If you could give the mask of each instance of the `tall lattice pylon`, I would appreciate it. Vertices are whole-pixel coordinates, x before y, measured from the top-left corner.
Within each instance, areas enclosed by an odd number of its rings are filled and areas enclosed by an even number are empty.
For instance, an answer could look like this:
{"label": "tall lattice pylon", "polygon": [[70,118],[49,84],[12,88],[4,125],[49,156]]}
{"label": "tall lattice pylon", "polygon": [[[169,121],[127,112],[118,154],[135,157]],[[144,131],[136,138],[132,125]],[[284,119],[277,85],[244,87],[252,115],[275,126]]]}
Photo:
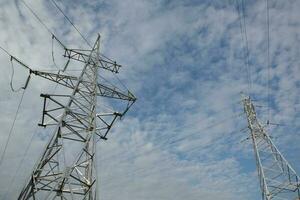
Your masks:
{"label": "tall lattice pylon", "polygon": [[[129,91],[123,92],[115,87],[99,83],[98,78],[98,72],[99,68],[109,71],[113,73],[117,73],[120,66],[105,57],[101,56],[99,52],[100,48],[100,35],[99,35],[92,49],[88,50],[68,49],[53,36],[64,49],[64,57],[84,63],[84,67],[79,77],[69,75],[59,72],[58,74],[33,70],[15,57],[11,57],[11,60],[17,62],[28,69],[30,73],[55,82],[68,88],[72,91],[70,95],[48,94],[40,94],[44,99],[44,106],[41,126],[55,126],[55,131],[34,168],[28,181],[19,196],[18,200],[37,199],[84,199],[93,200],[97,199],[97,181],[95,161],[95,156],[96,142],[100,139],[106,139],[107,134],[111,128],[116,119],[124,115],[136,99]],[[125,102],[125,106],[121,112],[114,111],[97,113],[97,101],[98,97],[108,98],[113,100]],[[51,102],[52,108],[47,107],[47,102]]]}
{"label": "tall lattice pylon", "polygon": [[264,128],[260,123],[257,118],[255,108],[249,96],[243,99],[244,109],[247,117],[248,123],[248,127],[251,133],[251,137],[255,154],[256,162],[262,195],[262,200],[300,200],[300,190],[299,192],[300,185],[299,178],[295,171],[279,151]]}

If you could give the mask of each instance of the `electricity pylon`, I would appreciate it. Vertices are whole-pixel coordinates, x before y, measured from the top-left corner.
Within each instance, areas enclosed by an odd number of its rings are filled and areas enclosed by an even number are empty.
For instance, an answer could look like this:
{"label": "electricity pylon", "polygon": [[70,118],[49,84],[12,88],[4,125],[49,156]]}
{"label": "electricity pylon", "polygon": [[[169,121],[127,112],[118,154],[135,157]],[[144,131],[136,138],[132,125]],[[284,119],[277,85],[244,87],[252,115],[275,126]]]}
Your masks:
{"label": "electricity pylon", "polygon": [[[107,134],[118,117],[123,116],[137,99],[129,91],[125,92],[113,87],[98,82],[98,69],[100,68],[114,73],[118,72],[120,66],[100,54],[100,34],[97,39],[91,50],[68,49],[57,39],[55,38],[64,49],[64,57],[84,63],[84,67],[79,77],[63,74],[65,73],[51,73],[33,70],[18,59],[12,56],[11,60],[17,62],[29,70],[30,75],[33,74],[57,83],[72,90],[71,95],[47,94],[40,94],[44,99],[43,116],[41,126],[55,126],[55,131],[34,168],[28,181],[18,197],[19,200],[36,199],[74,199],[97,200],[97,181],[95,161],[96,144],[99,139],[106,139]],[[112,99],[125,102],[125,106],[122,112],[113,111],[107,112],[97,113],[97,97],[102,97]],[[52,109],[46,106],[48,102],[52,102]],[[27,85],[30,78],[27,78]],[[63,103],[64,98],[67,103]],[[46,123],[47,118],[50,122]]]}
{"label": "electricity pylon", "polygon": [[250,97],[243,98],[244,110],[247,116],[248,124],[251,134],[255,156],[259,179],[261,191],[262,191],[262,200],[300,200],[300,190],[299,192],[300,185],[299,178],[295,171],[279,151],[264,128],[260,123],[257,118],[255,109]]}

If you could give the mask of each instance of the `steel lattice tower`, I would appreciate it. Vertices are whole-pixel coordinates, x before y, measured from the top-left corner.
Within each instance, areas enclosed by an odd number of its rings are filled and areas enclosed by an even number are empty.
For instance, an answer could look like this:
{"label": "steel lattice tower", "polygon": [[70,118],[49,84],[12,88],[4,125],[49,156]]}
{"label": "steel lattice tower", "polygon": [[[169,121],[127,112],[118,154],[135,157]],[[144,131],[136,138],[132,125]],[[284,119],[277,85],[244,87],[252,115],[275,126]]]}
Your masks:
{"label": "steel lattice tower", "polygon": [[299,189],[300,185],[299,178],[295,171],[286,160],[279,151],[264,128],[260,123],[257,118],[255,109],[250,97],[243,98],[244,110],[247,116],[248,124],[248,128],[250,129],[256,161],[260,185],[262,193],[262,200],[300,200],[300,193]]}
{"label": "steel lattice tower", "polygon": [[[103,56],[99,53],[100,45],[100,34],[91,50],[67,49],[54,35],[53,37],[64,49],[64,57],[84,63],[84,67],[79,77],[68,75],[64,75],[64,73],[51,73],[33,70],[15,57],[11,57],[12,60],[17,62],[29,70],[30,73],[57,83],[66,87],[72,90],[71,95],[46,94],[40,94],[44,99],[44,108],[41,126],[55,125],[55,129],[54,133],[43,152],[32,172],[29,180],[19,195],[19,200],[32,199],[84,199],[93,200],[97,199],[97,184],[95,158],[96,144],[99,139],[106,139],[106,136],[116,119],[124,115],[136,99],[129,91],[123,92],[116,88],[98,82],[98,69],[101,68],[109,71],[113,73],[117,73],[120,66]],[[97,113],[97,96],[125,102],[126,105],[122,112],[115,112],[117,111]],[[55,106],[50,109],[45,104],[50,101]],[[49,119],[53,122],[46,124],[45,119]],[[66,103],[62,104],[64,98]],[[60,116],[56,116],[59,111]]]}

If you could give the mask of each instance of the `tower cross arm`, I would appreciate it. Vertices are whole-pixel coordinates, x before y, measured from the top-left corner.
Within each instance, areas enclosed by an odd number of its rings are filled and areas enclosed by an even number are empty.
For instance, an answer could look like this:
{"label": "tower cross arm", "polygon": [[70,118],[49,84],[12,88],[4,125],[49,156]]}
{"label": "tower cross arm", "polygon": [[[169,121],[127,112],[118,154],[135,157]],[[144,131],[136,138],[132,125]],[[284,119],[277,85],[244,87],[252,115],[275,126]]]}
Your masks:
{"label": "tower cross arm", "polygon": [[125,100],[129,101],[134,102],[136,101],[136,97],[129,91],[127,91],[127,95],[125,92],[121,92],[118,88],[114,87],[112,88],[107,86],[103,84],[98,83],[98,90],[97,95],[100,96],[110,97],[113,98]]}
{"label": "tower cross arm", "polygon": [[[94,64],[100,68],[107,70],[114,73],[118,73],[120,68],[123,67],[114,61],[105,56],[100,54],[101,53],[92,55],[91,52],[95,52],[95,50],[93,47],[91,50],[73,49],[69,48],[60,41],[57,37],[53,35],[52,38],[54,40],[64,49],[64,53],[63,56],[67,58],[87,64]],[[98,35],[98,38],[100,38],[100,35]]]}
{"label": "tower cross arm", "polygon": [[[98,96],[100,96],[118,99],[125,100],[133,102],[136,101],[136,97],[129,91],[125,92],[122,91],[116,87],[107,86],[107,85],[101,83],[97,83],[98,88],[97,93]],[[55,82],[72,89],[74,88],[74,84],[78,79],[78,78],[74,76],[61,74],[57,73],[52,73],[34,70],[31,70],[31,73],[38,76],[49,80]]]}
{"label": "tower cross arm", "polygon": [[[100,55],[98,58],[93,56],[91,60],[90,58],[90,62],[97,63],[98,63],[98,67],[102,68],[106,70],[110,71],[114,73],[118,73],[121,66],[114,61],[111,60],[105,57]],[[78,61],[85,63],[89,62],[90,52],[90,50],[86,50],[72,49],[65,48],[64,57]]]}
{"label": "tower cross arm", "polygon": [[[30,72],[31,73],[35,75],[49,80],[55,82],[59,84],[67,87],[73,89],[75,84],[78,79],[78,78],[74,76],[61,74],[57,73],[52,73],[41,71],[35,70],[31,70],[33,69],[29,68]],[[111,87],[101,83],[97,83],[98,88],[97,93],[98,96],[100,96],[118,99],[125,100],[133,102],[136,101],[136,97],[129,91],[125,92],[121,91],[116,87]]]}
{"label": "tower cross arm", "polygon": [[78,78],[74,76],[66,75],[58,73],[52,73],[41,71],[35,70],[31,70],[30,68],[30,73],[34,74],[35,75],[49,80],[60,84],[61,85],[65,86],[69,88],[73,89],[75,84],[78,79]]}
{"label": "tower cross arm", "polygon": [[[29,73],[51,81],[72,89],[74,89],[75,85],[78,80],[78,77],[64,74],[60,73],[54,73],[36,70],[33,69],[29,66],[17,58],[13,56],[10,58],[15,61],[25,68],[29,70]],[[129,91],[125,92],[122,91],[116,87],[107,86],[107,85],[100,83],[96,84],[98,85],[97,95],[100,96],[118,99],[125,100],[133,102],[136,101],[136,97]]]}

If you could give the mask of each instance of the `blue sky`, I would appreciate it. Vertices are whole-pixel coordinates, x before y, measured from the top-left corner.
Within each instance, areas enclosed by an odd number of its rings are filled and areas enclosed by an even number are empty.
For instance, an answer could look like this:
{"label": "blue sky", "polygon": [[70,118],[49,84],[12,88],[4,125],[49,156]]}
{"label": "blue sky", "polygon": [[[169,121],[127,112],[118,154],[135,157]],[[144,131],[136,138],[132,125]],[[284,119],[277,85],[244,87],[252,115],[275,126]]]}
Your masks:
{"label": "blue sky", "polygon": [[[100,197],[105,200],[116,199],[185,199],[189,200],[198,199],[211,200],[215,199],[234,200],[242,199],[251,200],[260,198],[253,151],[250,141],[241,142],[250,135],[247,131],[241,131],[247,126],[241,102],[241,92],[247,93],[248,84],[243,52],[244,45],[241,34],[236,1],[172,1],[156,0],[152,1],[116,0],[107,1],[91,0],[86,2],[78,1],[56,1],[91,43],[96,39],[97,33],[101,34],[102,42],[101,51],[124,66],[120,72],[119,77],[136,96],[138,100],[124,119],[120,121],[112,131],[108,140],[98,145],[98,165],[100,181]],[[270,70],[271,122],[286,125],[267,127],[278,147],[294,167],[300,173],[300,161],[297,157],[299,150],[299,88],[300,84],[299,33],[299,1],[288,1],[270,0]],[[51,91],[54,86],[35,77],[26,92],[20,113],[10,143],[5,160],[1,167],[0,194],[7,193],[7,198],[15,199],[16,192],[21,188],[48,137],[44,130],[35,128],[41,113],[42,104],[39,94],[44,91]],[[8,1],[2,0],[0,9],[1,45],[30,65],[40,69],[53,67],[51,55],[51,36],[26,9],[20,1]],[[266,17],[265,0],[245,2],[245,16],[249,49],[249,64],[252,81],[251,96],[257,100],[259,118],[265,123],[268,118],[266,114],[267,80],[267,56]],[[57,36],[69,46],[86,48],[85,43],[52,4],[46,1],[26,0]],[[9,60],[5,54],[1,54],[0,103],[2,111],[0,123],[0,151],[3,149],[20,95],[11,92],[9,87],[10,67]],[[16,178],[12,178],[22,157],[22,150],[26,148],[34,131],[37,131],[22,167],[18,172]],[[24,79],[24,73],[18,70],[15,77],[15,83],[20,84]],[[7,182],[13,186],[8,190]]]}

